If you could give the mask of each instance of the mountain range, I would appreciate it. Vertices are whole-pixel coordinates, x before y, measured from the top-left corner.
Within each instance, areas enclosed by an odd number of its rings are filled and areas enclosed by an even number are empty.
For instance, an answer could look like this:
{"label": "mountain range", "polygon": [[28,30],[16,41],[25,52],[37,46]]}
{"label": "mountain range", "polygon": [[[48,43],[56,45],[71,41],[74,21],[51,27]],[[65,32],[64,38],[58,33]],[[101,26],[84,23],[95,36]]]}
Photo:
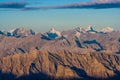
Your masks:
{"label": "mountain range", "polygon": [[53,28],[49,31],[44,33],[37,33],[30,29],[31,30],[22,29],[24,28],[19,28],[13,29],[9,31],[0,31],[0,80],[87,80],[92,79],[96,80],[100,79],[105,80],[111,79],[115,80],[119,80],[120,72],[120,32],[116,31],[112,28],[111,27],[107,27],[101,30],[95,30],[93,27],[89,26],[88,27],[84,29],[85,28],[78,27],[74,29],[66,31],[59,31]]}

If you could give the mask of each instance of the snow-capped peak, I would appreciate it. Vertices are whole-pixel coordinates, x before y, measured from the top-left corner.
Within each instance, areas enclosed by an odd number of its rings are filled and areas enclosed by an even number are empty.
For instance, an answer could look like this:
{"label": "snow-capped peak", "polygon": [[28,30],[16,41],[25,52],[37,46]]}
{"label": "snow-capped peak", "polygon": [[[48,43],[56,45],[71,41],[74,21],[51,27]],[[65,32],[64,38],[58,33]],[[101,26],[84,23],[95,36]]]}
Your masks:
{"label": "snow-capped peak", "polygon": [[48,40],[56,39],[57,38],[63,36],[60,34],[62,33],[58,31],[53,28],[51,28],[50,31],[46,32],[47,33],[42,34],[42,38]]}
{"label": "snow-capped peak", "polygon": [[86,28],[85,29],[86,31],[93,30],[93,29],[90,25]]}
{"label": "snow-capped peak", "polygon": [[13,33],[16,29],[12,29],[8,31],[11,32],[9,33]]}
{"label": "snow-capped peak", "polygon": [[57,31],[53,28],[51,28],[49,32],[53,32],[53,33]]}
{"label": "snow-capped peak", "polygon": [[76,32],[75,35],[76,37],[80,37],[81,33],[80,32]]}
{"label": "snow-capped peak", "polygon": [[61,36],[61,32],[56,30],[57,29],[51,28],[49,32],[47,33],[52,33],[58,35],[56,36]]}
{"label": "snow-capped peak", "polygon": [[23,28],[14,28],[16,29],[12,29],[8,32],[10,36],[20,37],[24,37],[30,35],[35,35],[35,32],[34,31],[30,29],[31,30],[27,30]]}
{"label": "snow-capped peak", "polygon": [[85,29],[81,28],[82,27],[77,27],[76,30],[77,32],[82,33],[86,33]]}
{"label": "snow-capped peak", "polygon": [[4,32],[0,30],[0,34],[2,34],[3,36]]}
{"label": "snow-capped peak", "polygon": [[105,33],[109,32],[113,32],[114,30],[114,29],[110,27],[105,27],[107,28],[103,28],[103,29],[99,31]]}
{"label": "snow-capped peak", "polygon": [[96,29],[95,31],[91,26],[88,26],[85,30],[86,32],[91,33],[97,33]]}

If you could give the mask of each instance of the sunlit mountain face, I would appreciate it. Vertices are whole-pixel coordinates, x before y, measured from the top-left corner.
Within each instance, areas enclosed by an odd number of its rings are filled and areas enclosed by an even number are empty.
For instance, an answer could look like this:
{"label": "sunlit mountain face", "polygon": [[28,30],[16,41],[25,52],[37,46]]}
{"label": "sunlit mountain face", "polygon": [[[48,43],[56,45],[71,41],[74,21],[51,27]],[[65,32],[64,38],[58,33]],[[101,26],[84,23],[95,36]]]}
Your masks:
{"label": "sunlit mountain face", "polygon": [[120,78],[120,21],[120,0],[0,0],[0,80],[119,80]]}
{"label": "sunlit mountain face", "polygon": [[120,49],[119,51],[120,45],[120,32],[115,30],[114,29],[110,27],[106,27],[100,30],[96,30],[96,29],[90,26],[89,26],[85,28],[79,27],[69,30],[60,31],[53,28],[46,32],[42,33],[35,32],[31,29],[17,28],[7,31],[0,31],[0,71],[1,69],[0,75],[0,79],[3,80],[42,80],[60,80],[58,79],[67,80],[65,79],[70,80],[92,79],[96,80],[100,79],[104,80],[108,79],[115,79],[115,80],[120,78],[119,72],[120,62]]}

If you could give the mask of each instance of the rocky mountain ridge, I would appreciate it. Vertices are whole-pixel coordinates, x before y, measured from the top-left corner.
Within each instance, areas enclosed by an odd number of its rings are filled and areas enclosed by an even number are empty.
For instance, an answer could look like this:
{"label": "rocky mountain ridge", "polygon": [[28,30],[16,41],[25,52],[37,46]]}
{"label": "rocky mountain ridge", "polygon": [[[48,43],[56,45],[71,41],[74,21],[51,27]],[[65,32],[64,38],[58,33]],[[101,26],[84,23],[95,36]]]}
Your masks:
{"label": "rocky mountain ridge", "polygon": [[[9,36],[20,37],[25,37],[30,35],[34,35],[37,33],[30,29],[29,30],[22,28],[14,28],[16,29],[12,29],[8,31],[2,31],[4,30],[1,31],[0,29],[0,34],[3,35]],[[101,33],[99,32],[104,33],[113,32],[114,30],[114,29],[110,27],[106,27],[98,31],[93,28],[94,27],[89,26],[85,28],[85,29],[81,27],[78,27],[72,30],[76,30],[77,32],[84,33],[88,33],[86,32],[91,33]],[[50,31],[46,32],[46,34],[48,37],[52,37],[54,38],[52,39],[56,39],[54,37],[56,36],[62,36],[61,33],[62,35],[62,31],[59,31],[53,28],[51,28]]]}
{"label": "rocky mountain ridge", "polygon": [[115,80],[119,80],[120,72],[120,32],[115,31],[111,28],[106,28],[102,30],[104,31],[98,31],[93,28],[89,26],[86,30],[80,27],[76,28],[72,30],[64,31],[58,31],[53,28],[49,31],[45,33],[37,33],[37,35],[34,31],[21,29],[17,29],[10,31],[10,32],[15,35],[10,36],[6,35],[1,31],[0,34],[0,80],[88,80],[92,79],[97,80],[107,80],[111,79]]}
{"label": "rocky mountain ridge", "polygon": [[23,28],[15,28],[17,29],[12,29],[9,31],[0,31],[0,34],[7,36],[13,36],[18,38],[19,37],[26,37],[30,35],[35,35],[35,32],[32,30],[31,29],[27,30]]}

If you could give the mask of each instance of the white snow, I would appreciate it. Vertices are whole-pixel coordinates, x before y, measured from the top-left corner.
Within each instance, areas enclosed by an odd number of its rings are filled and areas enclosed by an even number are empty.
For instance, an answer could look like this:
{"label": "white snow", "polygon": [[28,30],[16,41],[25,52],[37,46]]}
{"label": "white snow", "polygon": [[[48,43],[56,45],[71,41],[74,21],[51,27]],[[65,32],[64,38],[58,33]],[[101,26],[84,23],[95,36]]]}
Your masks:
{"label": "white snow", "polygon": [[95,30],[89,25],[86,29],[85,27],[85,31],[89,33],[93,33],[93,34],[98,32]]}
{"label": "white snow", "polygon": [[46,32],[48,33],[43,35],[51,39],[55,39],[62,36],[60,31],[58,31],[53,28],[51,28],[50,31]]}
{"label": "white snow", "polygon": [[107,28],[103,28],[103,29],[99,31],[105,33],[106,33],[115,31],[114,30],[114,29],[110,27],[105,27]]}
{"label": "white snow", "polygon": [[59,36],[61,36],[61,32],[54,29],[55,28],[50,28],[52,29],[48,32],[51,33],[53,33]]}
{"label": "white snow", "polygon": [[12,29],[8,31],[11,32],[9,33],[13,33],[16,29]]}
{"label": "white snow", "polygon": [[93,28],[89,25],[86,29],[85,27],[85,31],[93,30],[91,29]]}
{"label": "white snow", "polygon": [[86,33],[85,29],[81,28],[82,27],[77,27],[76,31],[82,33]]}
{"label": "white snow", "polygon": [[75,35],[76,37],[80,37],[81,33],[80,35],[80,32],[76,32]]}

